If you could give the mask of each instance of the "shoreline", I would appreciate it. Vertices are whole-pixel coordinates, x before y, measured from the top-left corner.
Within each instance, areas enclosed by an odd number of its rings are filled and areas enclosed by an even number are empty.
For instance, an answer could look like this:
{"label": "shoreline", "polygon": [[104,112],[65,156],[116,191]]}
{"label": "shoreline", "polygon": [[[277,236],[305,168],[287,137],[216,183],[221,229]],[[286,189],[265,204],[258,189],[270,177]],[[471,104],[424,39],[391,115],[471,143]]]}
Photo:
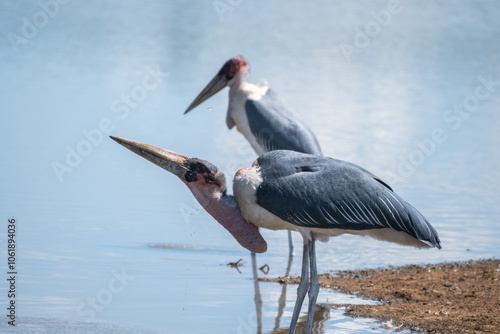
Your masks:
{"label": "shoreline", "polygon": [[[343,271],[336,271],[319,275],[319,283],[322,288],[329,288],[341,292],[380,301],[381,305],[332,304],[334,308],[345,309],[345,314],[351,317],[374,318],[382,322],[391,321],[397,327],[423,333],[500,333],[500,259],[488,259],[423,265],[410,265],[380,269],[367,269]],[[258,279],[264,282],[276,282],[282,284],[298,284],[301,277],[279,277],[272,279]]]}

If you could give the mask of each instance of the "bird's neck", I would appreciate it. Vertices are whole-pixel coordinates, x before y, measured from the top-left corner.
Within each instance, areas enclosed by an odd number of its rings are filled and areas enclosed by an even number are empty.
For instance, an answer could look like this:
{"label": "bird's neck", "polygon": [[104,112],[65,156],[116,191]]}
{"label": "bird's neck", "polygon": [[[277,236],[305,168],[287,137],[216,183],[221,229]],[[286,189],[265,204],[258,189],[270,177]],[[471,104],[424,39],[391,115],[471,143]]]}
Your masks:
{"label": "bird's neck", "polygon": [[[230,85],[229,96],[229,101],[227,113],[226,118],[226,124],[230,130],[236,125],[238,125],[238,121],[234,119],[238,117],[234,115],[237,111],[245,111],[245,104],[249,96],[251,95],[258,100],[260,96],[265,95],[268,89],[267,82],[263,82],[262,84],[256,85],[248,83],[241,72],[237,77],[234,78]],[[237,129],[241,132],[239,128]]]}
{"label": "bird's neck", "polygon": [[226,124],[228,129],[232,129],[236,124],[233,118],[233,110],[239,107],[238,105],[239,103],[243,104],[243,99],[237,99],[236,97],[240,92],[240,88],[244,82],[243,77],[240,73],[234,78],[229,86],[229,100],[227,112],[226,117]]}
{"label": "bird's neck", "polygon": [[213,191],[207,192],[205,188],[187,184],[195,197],[205,210],[227,230],[228,230],[241,246],[255,253],[264,253],[267,249],[267,244],[261,235],[258,228],[254,225],[248,222],[242,217],[240,209],[234,197],[230,195],[224,195],[217,191]]}
{"label": "bird's neck", "polygon": [[233,80],[232,80],[229,91],[229,100],[230,104],[231,102],[235,97],[239,92],[240,94],[241,88],[242,86],[245,82],[243,78],[243,74],[242,76],[240,72]]}
{"label": "bird's neck", "polygon": [[231,81],[229,85],[230,90],[229,91],[229,95],[230,101],[238,94],[242,87],[246,82],[246,77],[245,72],[239,72]]}

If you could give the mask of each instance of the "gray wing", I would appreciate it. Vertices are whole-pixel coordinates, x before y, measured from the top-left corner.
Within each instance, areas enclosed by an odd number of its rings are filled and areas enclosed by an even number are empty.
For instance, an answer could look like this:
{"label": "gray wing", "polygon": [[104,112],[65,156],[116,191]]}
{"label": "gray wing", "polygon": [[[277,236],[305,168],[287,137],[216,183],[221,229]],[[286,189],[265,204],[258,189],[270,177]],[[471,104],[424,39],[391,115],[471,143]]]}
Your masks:
{"label": "gray wing", "polygon": [[257,191],[257,204],[282,219],[298,226],[313,228],[334,228],[356,230],[387,228],[405,232],[419,240],[425,241],[441,249],[438,234],[422,214],[396,194],[373,174],[354,164],[326,157],[309,155],[288,151],[274,151],[257,158],[263,180]]}
{"label": "gray wing", "polygon": [[318,141],[313,133],[297,115],[293,112],[289,106],[285,104],[273,90],[269,89],[265,95],[258,100],[247,99],[245,106],[246,113],[249,123],[250,129],[259,144],[265,152],[282,149],[283,150],[291,150],[299,152],[322,155]]}

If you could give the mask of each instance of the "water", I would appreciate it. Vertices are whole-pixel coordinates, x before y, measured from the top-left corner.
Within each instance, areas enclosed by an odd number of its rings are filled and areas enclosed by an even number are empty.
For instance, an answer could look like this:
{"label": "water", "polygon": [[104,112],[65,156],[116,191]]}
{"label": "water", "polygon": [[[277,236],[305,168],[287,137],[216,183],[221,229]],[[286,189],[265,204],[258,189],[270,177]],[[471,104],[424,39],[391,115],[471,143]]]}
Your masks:
{"label": "water", "polygon": [[[237,169],[251,164],[255,156],[241,135],[225,127],[226,93],[221,93],[186,116],[182,112],[227,59],[242,53],[252,64],[252,83],[264,78],[303,117],[317,134],[325,155],[355,162],[390,182],[395,190],[426,215],[440,234],[443,250],[422,251],[346,235],[317,245],[319,271],[498,257],[500,250],[499,139],[500,65],[500,6],[492,2],[463,1],[459,4],[401,2],[395,13],[383,16],[387,1],[330,2],[232,2],[217,13],[214,2],[140,1],[71,1],[43,8],[37,1],[0,1],[1,138],[2,142],[0,209],[4,223],[0,229],[2,273],[6,275],[7,218],[17,219],[17,331],[26,332],[258,333],[283,332],[290,321],[296,289],[262,282],[256,298],[250,256],[211,217],[200,209],[185,186],[174,177],[135,156],[107,138],[109,134],[131,138],[210,161],[226,172],[229,181]],[[362,301],[322,289],[319,300],[316,327],[320,333],[386,333],[374,321],[344,317],[341,310],[331,310],[327,305]],[[263,231],[270,250],[257,258],[257,266],[270,265],[269,278],[285,274],[287,241],[286,232]],[[7,284],[0,284],[2,310],[7,305]],[[300,274],[300,253],[293,259],[292,275]],[[225,264],[244,259],[241,273]],[[367,28],[371,36],[363,41],[358,33]],[[296,251],[301,250],[300,236],[294,235]],[[152,244],[168,244],[171,248],[150,248]],[[461,112],[454,109],[457,104],[467,105]],[[1,331],[10,328],[3,317]],[[83,152],[79,158],[67,152]],[[377,27],[373,10],[381,23]],[[279,307],[285,295],[285,309]]]}

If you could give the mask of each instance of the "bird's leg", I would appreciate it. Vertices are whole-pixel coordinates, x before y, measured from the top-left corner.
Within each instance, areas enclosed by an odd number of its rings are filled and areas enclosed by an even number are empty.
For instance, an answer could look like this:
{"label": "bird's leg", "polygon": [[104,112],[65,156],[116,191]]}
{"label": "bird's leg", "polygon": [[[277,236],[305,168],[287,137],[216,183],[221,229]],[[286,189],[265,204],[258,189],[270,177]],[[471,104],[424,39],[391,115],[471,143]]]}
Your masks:
{"label": "bird's leg", "polygon": [[301,275],[301,279],[299,285],[297,289],[297,297],[292,318],[288,333],[290,334],[294,334],[296,325],[299,317],[301,308],[305,297],[309,288],[309,241],[307,237],[304,237],[303,256],[302,270]]}
{"label": "bird's leg", "polygon": [[289,255],[286,269],[285,276],[285,277],[289,277],[292,265],[294,255],[292,254],[294,253],[289,253]]}
{"label": "bird's leg", "polygon": [[319,287],[317,270],[315,250],[315,240],[314,235],[315,234],[311,233],[311,240],[309,243],[310,270],[310,282],[308,296],[309,294],[309,302],[307,320],[306,325],[306,329],[305,333],[307,334],[311,333],[313,322],[314,313],[317,299],[319,291]]}
{"label": "bird's leg", "polygon": [[286,269],[285,277],[288,277],[290,272],[293,260],[294,255],[293,250],[293,244],[292,240],[291,231],[288,231],[289,249],[289,254],[288,261]]}

